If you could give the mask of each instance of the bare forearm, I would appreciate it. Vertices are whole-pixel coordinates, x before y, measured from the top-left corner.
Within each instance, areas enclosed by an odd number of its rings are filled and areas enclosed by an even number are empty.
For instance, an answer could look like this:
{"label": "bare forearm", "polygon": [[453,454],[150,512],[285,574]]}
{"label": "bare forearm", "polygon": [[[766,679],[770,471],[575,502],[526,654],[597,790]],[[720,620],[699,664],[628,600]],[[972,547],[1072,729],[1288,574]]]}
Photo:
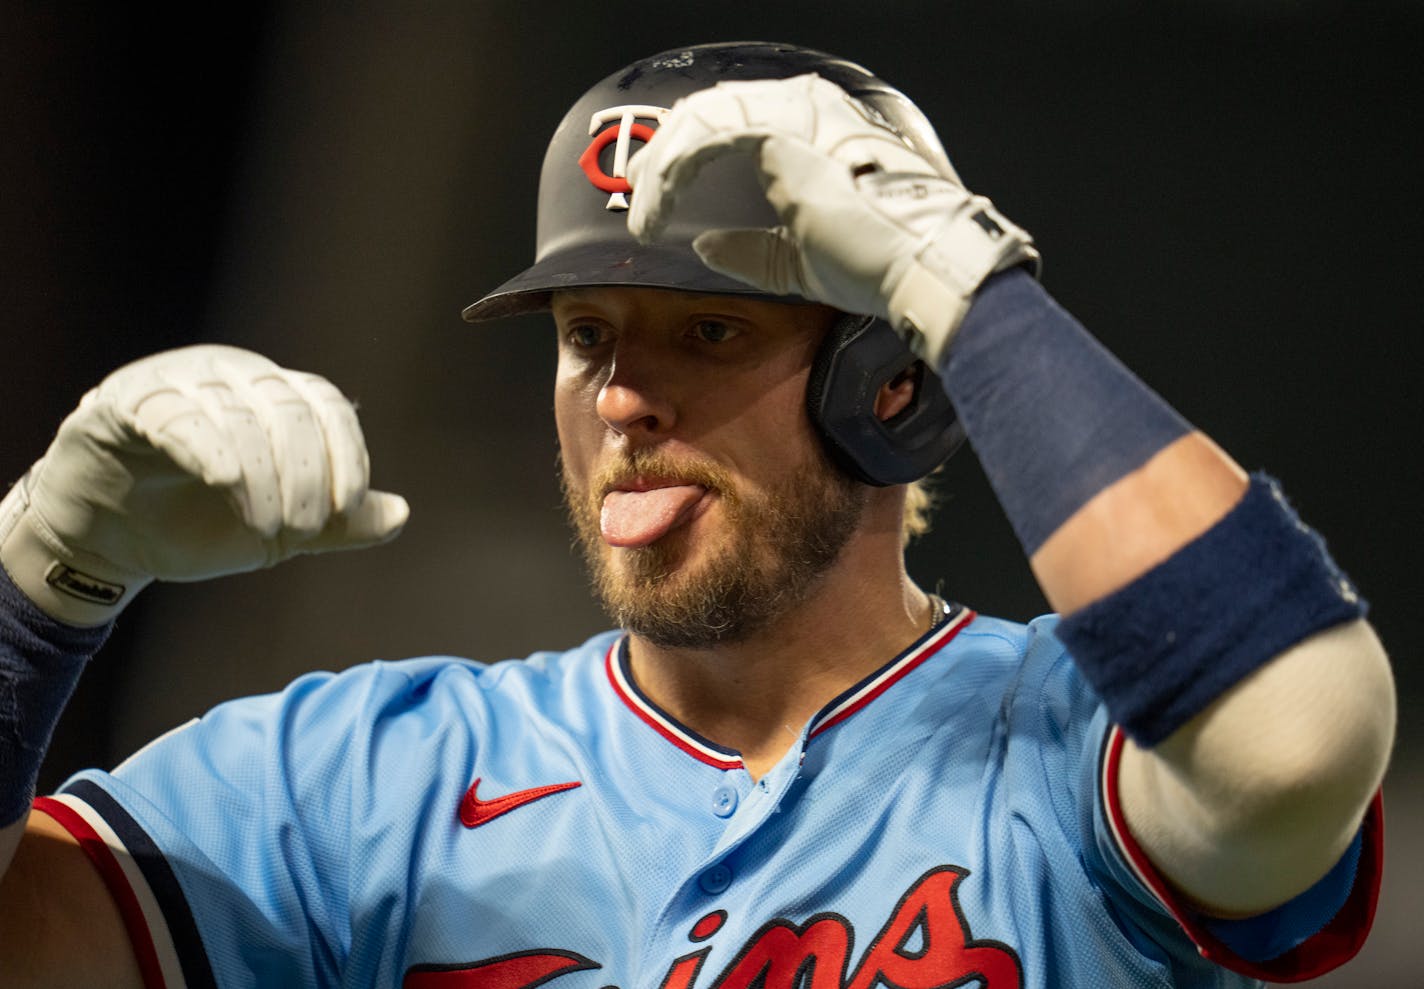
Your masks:
{"label": "bare forearm", "polygon": [[1138,468],[1096,494],[1062,524],[1030,558],[1031,567],[1048,601],[1058,613],[1068,614],[1128,584],[1214,525],[1240,500],[1248,485],[1247,473],[1202,433],[1194,431],[1169,444]]}

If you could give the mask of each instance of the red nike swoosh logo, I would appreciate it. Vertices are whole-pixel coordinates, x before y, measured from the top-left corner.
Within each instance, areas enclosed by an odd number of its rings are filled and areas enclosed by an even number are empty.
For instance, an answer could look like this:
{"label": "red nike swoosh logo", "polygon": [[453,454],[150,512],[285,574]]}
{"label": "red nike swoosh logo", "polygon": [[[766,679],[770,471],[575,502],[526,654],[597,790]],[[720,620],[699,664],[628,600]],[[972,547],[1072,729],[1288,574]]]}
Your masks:
{"label": "red nike swoosh logo", "polygon": [[562,951],[540,952],[535,951],[504,956],[464,968],[452,969],[442,965],[418,965],[407,971],[401,989],[534,989],[561,975],[577,971],[596,969],[601,966],[581,955]]}
{"label": "red nike swoosh logo", "polygon": [[489,800],[482,800],[477,797],[477,789],[482,780],[477,777],[462,799],[460,807],[460,821],[468,828],[474,828],[522,806],[550,795],[581,786],[581,781],[547,785],[518,791]]}

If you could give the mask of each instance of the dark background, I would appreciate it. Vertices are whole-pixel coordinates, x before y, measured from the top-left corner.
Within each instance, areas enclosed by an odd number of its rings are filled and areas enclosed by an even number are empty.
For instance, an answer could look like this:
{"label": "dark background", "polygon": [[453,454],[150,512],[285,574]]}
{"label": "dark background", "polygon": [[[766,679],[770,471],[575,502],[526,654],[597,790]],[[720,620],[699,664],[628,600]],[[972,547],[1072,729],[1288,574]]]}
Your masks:
{"label": "dark background", "polygon": [[[1360,958],[1321,985],[1415,986],[1411,933],[1424,905],[1420,727],[1412,713],[1424,687],[1413,649],[1421,637],[1418,503],[1421,333],[1419,100],[1424,19],[1417,4],[1264,0],[1153,5],[1089,0],[853,4],[826,0],[769,4],[490,3],[305,5],[269,3],[161,17],[123,8],[4,4],[0,36],[0,371],[8,412],[0,418],[0,475],[12,481],[35,459],[81,393],[124,360],[197,340],[233,343],[325,375],[360,403],[378,485],[407,495],[414,517],[398,542],[375,551],[296,560],[270,572],[152,589],[128,610],[64,717],[41,784],[49,789],[80,765],[110,766],[144,741],[231,695],[275,689],[302,671],[433,652],[494,659],[573,644],[602,626],[561,522],[551,420],[552,334],[538,317],[472,329],[458,311],[532,256],[534,195],[543,146],[567,106],[588,85],[634,58],[687,43],[744,38],[797,42],[858,60],[912,96],[935,122],[963,178],[1036,235],[1046,257],[1044,284],[1112,349],[1246,466],[1274,472],[1369,599],[1401,685],[1399,748],[1386,786],[1391,851],[1376,933]],[[949,466],[935,533],[910,554],[915,577],[985,612],[1026,620],[1045,606],[970,453]]]}

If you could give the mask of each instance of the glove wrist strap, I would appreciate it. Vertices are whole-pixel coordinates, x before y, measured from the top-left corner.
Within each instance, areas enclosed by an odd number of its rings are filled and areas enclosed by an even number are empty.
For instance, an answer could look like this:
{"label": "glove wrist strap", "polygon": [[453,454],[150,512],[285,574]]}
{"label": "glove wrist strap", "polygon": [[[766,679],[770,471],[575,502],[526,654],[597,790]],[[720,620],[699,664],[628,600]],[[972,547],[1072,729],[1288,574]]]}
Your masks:
{"label": "glove wrist strap", "polygon": [[971,196],[927,238],[924,246],[898,276],[886,302],[892,323],[930,363],[938,366],[982,283],[993,273],[1026,263],[1037,276],[1040,256],[1027,232],[1002,215],[985,196]]}
{"label": "glove wrist strap", "polygon": [[0,564],[19,590],[47,616],[66,625],[85,628],[101,626],[111,622],[128,603],[152,579],[141,575],[123,575],[116,578],[111,569],[87,564],[85,560],[57,552],[43,522],[31,508],[26,490],[29,476],[14,485],[0,505]]}

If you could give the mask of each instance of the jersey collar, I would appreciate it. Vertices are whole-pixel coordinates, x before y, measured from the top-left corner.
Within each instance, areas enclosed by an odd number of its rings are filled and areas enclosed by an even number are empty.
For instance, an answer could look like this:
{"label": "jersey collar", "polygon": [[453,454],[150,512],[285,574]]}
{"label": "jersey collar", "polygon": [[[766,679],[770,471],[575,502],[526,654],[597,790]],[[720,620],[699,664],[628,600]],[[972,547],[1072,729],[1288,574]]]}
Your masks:
{"label": "jersey collar", "polygon": [[[808,742],[850,718],[947,645],[977,614],[962,605],[946,604],[944,620],[883,666],[829,702],[811,719],[807,731]],[[614,692],[641,720],[672,744],[699,761],[723,770],[744,768],[738,751],[716,744],[684,725],[653,702],[634,682],[629,663],[628,635],[624,634],[611,644],[605,656],[605,668]]]}

